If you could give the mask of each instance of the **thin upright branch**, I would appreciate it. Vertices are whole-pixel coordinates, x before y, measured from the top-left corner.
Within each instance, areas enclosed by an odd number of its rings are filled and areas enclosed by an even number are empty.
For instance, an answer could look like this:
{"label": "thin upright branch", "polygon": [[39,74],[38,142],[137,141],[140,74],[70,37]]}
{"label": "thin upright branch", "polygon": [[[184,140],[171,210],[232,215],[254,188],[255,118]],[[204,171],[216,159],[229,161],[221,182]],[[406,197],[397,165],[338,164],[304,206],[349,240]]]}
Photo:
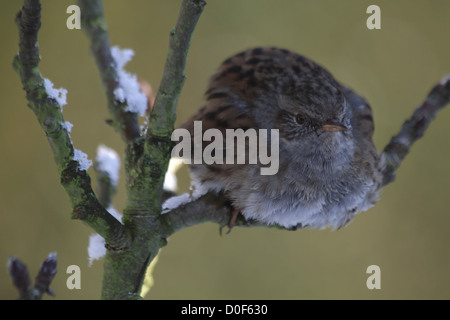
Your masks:
{"label": "thin upright branch", "polygon": [[74,148],[62,114],[61,104],[47,92],[44,81],[39,69],[39,49],[37,40],[40,23],[41,6],[39,0],[25,0],[24,5],[15,19],[19,29],[19,52],[16,56],[13,64],[14,68],[19,75],[28,100],[30,109],[34,112],[49,141],[61,179],[61,183],[69,196],[73,210],[72,218],[81,220],[90,226],[114,247],[120,247],[126,244],[123,226],[112,216],[106,210],[99,202],[92,190],[90,178],[85,170],[80,169],[79,162],[74,160]]}
{"label": "thin upright branch", "polygon": [[195,28],[206,2],[202,0],[183,0],[175,28],[170,33],[169,46],[163,75],[149,119],[146,137],[143,146],[136,144],[136,148],[126,156],[126,163],[134,170],[127,170],[128,191],[127,207],[123,215],[156,217],[160,212],[163,193],[162,187],[171,154],[172,145],[171,136],[174,126],[177,104],[185,79],[184,73],[188,52]]}
{"label": "thin upright branch", "polygon": [[127,102],[121,102],[116,99],[114,92],[119,86],[117,67],[116,62],[112,56],[107,28],[103,14],[103,5],[101,0],[77,0],[81,11],[81,16],[82,28],[89,38],[91,51],[97,66],[102,81],[106,96],[108,109],[112,118],[112,124],[126,142],[131,142],[140,136],[140,133],[136,113],[125,111],[127,107]]}
{"label": "thin upright branch", "polygon": [[162,138],[169,137],[172,133],[176,115],[176,109],[179,97],[186,77],[184,72],[186,64],[187,56],[194,31],[197,23],[206,3],[204,0],[183,0],[178,20],[176,26],[170,33],[170,41],[164,71],[153,109],[150,115],[149,127],[147,133],[147,143],[151,142],[153,136]]}

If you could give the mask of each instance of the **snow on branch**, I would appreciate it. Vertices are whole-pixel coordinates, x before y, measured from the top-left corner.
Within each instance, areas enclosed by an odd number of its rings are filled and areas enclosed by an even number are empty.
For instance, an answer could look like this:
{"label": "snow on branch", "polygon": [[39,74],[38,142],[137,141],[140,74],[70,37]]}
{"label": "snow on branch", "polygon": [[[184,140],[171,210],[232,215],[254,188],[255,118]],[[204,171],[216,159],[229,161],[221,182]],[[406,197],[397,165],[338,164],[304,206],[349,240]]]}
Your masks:
{"label": "snow on branch", "polygon": [[135,78],[123,70],[123,66],[132,56],[131,51],[124,51],[117,48],[112,50],[110,46],[109,37],[103,14],[103,8],[102,1],[95,0],[78,0],[78,4],[82,13],[81,18],[81,22],[82,28],[90,40],[90,49],[97,66],[103,85],[106,96],[108,109],[112,119],[111,125],[120,133],[125,142],[131,142],[140,137],[140,132],[137,118],[138,114],[144,114],[147,107],[143,108],[145,96],[139,94],[137,88],[139,87]]}
{"label": "snow on branch", "polygon": [[90,178],[86,171],[92,163],[84,152],[74,148],[70,136],[72,124],[64,120],[62,112],[62,106],[67,103],[67,89],[54,89],[51,81],[42,77],[39,67],[40,58],[37,38],[41,23],[41,6],[39,0],[25,0],[21,11],[17,14],[16,21],[19,31],[19,50],[14,59],[13,67],[20,76],[30,108],[35,114],[51,146],[62,184],[70,198],[73,209],[72,217],[83,221],[89,225],[109,242],[119,245],[126,243],[122,224],[107,211],[100,203],[92,190]]}
{"label": "snow on branch", "polygon": [[131,60],[134,55],[134,51],[131,49],[120,49],[117,45],[111,48],[112,56],[116,63],[118,78],[118,85],[114,92],[116,99],[121,102],[127,104],[127,107],[123,110],[130,112],[136,113],[140,116],[145,116],[148,106],[147,96],[142,92],[136,75],[131,74],[124,70],[124,66]]}

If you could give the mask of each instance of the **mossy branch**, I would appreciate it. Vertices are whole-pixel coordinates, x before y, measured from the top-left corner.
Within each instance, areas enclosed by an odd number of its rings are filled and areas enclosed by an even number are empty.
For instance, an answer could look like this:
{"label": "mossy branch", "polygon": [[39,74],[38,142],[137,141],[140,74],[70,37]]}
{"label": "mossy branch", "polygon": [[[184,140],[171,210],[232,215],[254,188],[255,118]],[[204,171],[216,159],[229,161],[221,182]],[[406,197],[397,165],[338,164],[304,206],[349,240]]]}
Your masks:
{"label": "mossy branch", "polygon": [[[97,64],[107,97],[109,110],[115,127],[121,134],[127,144],[125,152],[125,165],[127,196],[127,201],[122,220],[125,228],[132,236],[132,241],[125,251],[108,250],[105,258],[102,297],[106,299],[137,299],[147,267],[157,254],[160,248],[166,244],[165,227],[158,218],[164,194],[162,187],[171,152],[172,144],[170,137],[175,119],[175,109],[185,79],[184,72],[189,45],[197,22],[205,4],[203,0],[186,0],[182,2],[177,24],[171,36],[165,69],[155,103],[151,112],[146,137],[141,137],[137,125],[135,115],[125,111],[127,106],[116,101],[114,92],[118,85],[118,73],[111,52],[106,25],[104,20],[102,2],[98,0],[78,0],[81,11],[83,29],[88,36],[91,44],[91,51]],[[102,202],[109,203],[110,199],[102,196]],[[103,186],[105,192],[109,189]]]}
{"label": "mossy branch", "polygon": [[39,69],[39,49],[37,40],[40,27],[41,7],[39,0],[25,0],[22,8],[15,19],[19,30],[19,51],[14,59],[13,66],[20,77],[28,100],[30,109],[34,112],[49,141],[61,179],[61,183],[69,196],[73,211],[72,218],[81,220],[86,223],[102,236],[113,247],[121,247],[126,244],[123,227],[115,218],[111,216],[99,202],[92,190],[90,178],[85,170],[81,170],[78,162],[74,160],[74,148],[67,128],[64,124],[64,120],[61,106],[58,101],[47,92],[44,81]]}
{"label": "mossy branch", "polygon": [[126,156],[128,165],[133,169],[127,170],[129,184],[127,208],[124,213],[131,217],[141,215],[155,218],[160,214],[163,192],[162,187],[170,158],[172,146],[171,136],[174,126],[177,103],[185,80],[184,72],[189,48],[195,28],[206,2],[202,0],[183,0],[175,28],[171,31],[166,61],[162,78],[149,119],[145,141],[140,141],[135,144],[135,148]]}
{"label": "mossy branch", "polygon": [[153,137],[165,138],[170,137],[175,121],[177,103],[186,77],[184,72],[189,48],[196,25],[203,10],[206,2],[202,0],[183,0],[178,20],[175,28],[170,31],[170,39],[164,71],[160,85],[152,111],[150,115],[149,127],[147,133],[147,144],[152,144]]}

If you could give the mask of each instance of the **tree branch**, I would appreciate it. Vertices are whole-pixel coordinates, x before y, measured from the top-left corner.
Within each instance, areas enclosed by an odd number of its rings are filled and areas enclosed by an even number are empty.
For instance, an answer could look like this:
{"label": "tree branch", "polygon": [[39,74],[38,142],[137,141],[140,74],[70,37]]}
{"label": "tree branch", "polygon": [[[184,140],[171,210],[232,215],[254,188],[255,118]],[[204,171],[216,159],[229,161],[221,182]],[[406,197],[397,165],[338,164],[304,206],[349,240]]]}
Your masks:
{"label": "tree branch", "polygon": [[79,219],[91,226],[95,231],[104,237],[106,241],[114,247],[122,247],[125,242],[124,230],[122,225],[106,211],[96,198],[91,186],[90,178],[86,171],[81,169],[79,162],[74,160],[74,149],[68,129],[64,124],[61,105],[55,98],[48,93],[39,69],[39,51],[37,39],[40,26],[40,16],[41,8],[39,0],[25,0],[22,9],[15,18],[19,29],[19,52],[13,63],[14,68],[19,75],[29,103],[28,105],[34,112],[49,141],[61,179],[61,183],[69,196],[73,210],[72,218]]}
{"label": "tree branch", "polygon": [[[152,211],[152,215],[159,215],[161,206],[161,201],[163,192],[162,188],[165,175],[171,155],[172,144],[171,137],[176,117],[176,109],[179,97],[186,77],[184,73],[188,51],[196,25],[203,10],[206,2],[202,0],[183,0],[177,22],[175,27],[170,33],[169,46],[164,70],[162,78],[150,116],[142,158],[141,174],[141,178],[136,177],[135,181],[139,187],[135,194],[139,196],[136,199],[130,198],[131,203],[135,206],[140,203],[137,199],[148,198],[158,199],[157,203],[153,202],[153,207],[158,209]],[[148,177],[152,177],[149,181]]]}
{"label": "tree branch", "polygon": [[160,85],[152,111],[150,115],[149,128],[147,132],[147,144],[152,144],[152,137],[158,137],[163,138],[170,137],[173,130],[176,114],[177,103],[186,77],[184,73],[188,52],[194,31],[197,23],[206,3],[204,0],[183,0],[178,20],[176,26],[170,33],[170,41],[164,71]]}
{"label": "tree branch", "polygon": [[[168,237],[174,233],[188,227],[207,222],[217,223],[221,229],[228,224],[232,209],[228,199],[221,193],[217,194],[210,192],[190,201],[184,203],[163,213],[159,218],[160,222],[164,227],[164,236]],[[253,220],[246,220],[243,215],[239,214],[234,226],[235,227],[262,227],[289,230],[297,230],[297,228],[292,228],[288,229],[282,226],[276,224],[270,225]],[[181,197],[187,196],[187,194],[180,196]]]}
{"label": "tree branch", "polygon": [[147,267],[157,254],[160,248],[166,244],[161,224],[157,218],[161,211],[161,202],[164,195],[162,187],[171,152],[172,144],[170,137],[175,119],[175,109],[184,79],[184,68],[191,38],[205,2],[201,0],[183,0],[176,27],[172,33],[165,69],[157,98],[150,115],[146,138],[137,135],[136,123],[128,118],[129,114],[124,111],[126,106],[117,106],[114,100],[117,72],[115,66],[111,67],[111,55],[100,1],[78,0],[82,13],[82,24],[91,41],[91,49],[97,62],[104,84],[108,99],[108,106],[112,115],[127,143],[125,155],[125,164],[127,195],[127,203],[123,213],[123,225],[132,235],[132,241],[127,249],[120,252],[108,250],[105,259],[102,299],[137,299]]}
{"label": "tree branch", "polygon": [[416,109],[410,119],[406,120],[402,126],[400,132],[392,138],[388,144],[384,149],[382,153],[385,157],[387,164],[384,174],[383,185],[386,185],[394,181],[396,171],[408,153],[413,143],[422,137],[431,122],[435,117],[438,111],[445,107],[450,101],[450,76],[446,76],[441,82],[434,86],[420,107]]}
{"label": "tree branch", "polygon": [[81,11],[81,16],[82,28],[89,38],[91,47],[91,52],[94,58],[101,77],[107,100],[108,109],[112,117],[112,124],[126,142],[131,142],[140,136],[140,133],[136,113],[125,111],[128,106],[127,102],[121,102],[117,100],[114,93],[119,85],[118,75],[116,62],[112,56],[107,28],[103,14],[103,5],[101,0],[77,0]]}
{"label": "tree branch", "polygon": [[184,71],[188,52],[193,33],[206,2],[202,0],[183,0],[175,28],[170,33],[170,39],[166,62],[162,78],[153,107],[150,113],[148,128],[144,143],[137,142],[134,149],[129,151],[126,157],[127,167],[132,169],[127,170],[128,192],[128,203],[123,215],[136,216],[142,215],[155,217],[160,214],[161,201],[163,193],[162,186],[170,158],[172,146],[171,135],[174,126],[177,102],[184,83],[185,77]]}

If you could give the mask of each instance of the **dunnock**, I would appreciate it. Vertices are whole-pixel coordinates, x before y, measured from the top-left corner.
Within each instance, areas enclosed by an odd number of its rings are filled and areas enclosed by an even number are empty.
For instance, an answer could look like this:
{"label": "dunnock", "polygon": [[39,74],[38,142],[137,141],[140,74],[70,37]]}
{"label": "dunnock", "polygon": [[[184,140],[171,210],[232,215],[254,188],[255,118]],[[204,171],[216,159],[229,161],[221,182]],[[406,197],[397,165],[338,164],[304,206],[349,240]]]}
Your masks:
{"label": "dunnock", "polygon": [[[371,109],[365,100],[350,89],[337,82],[327,70],[305,57],[281,48],[254,48],[240,53],[224,61],[219,70],[212,78],[206,94],[206,105],[180,127],[189,130],[194,140],[194,121],[201,121],[203,132],[212,128],[218,129],[225,134],[226,129],[278,129],[279,169],[275,175],[260,175],[261,163],[253,164],[190,164],[191,177],[211,191],[222,192],[228,197],[234,210],[228,227],[232,227],[239,212],[246,218],[294,229],[303,227],[318,228],[340,228],[350,222],[356,213],[369,209],[377,200],[382,181],[383,160],[375,149],[372,139],[374,127]],[[211,142],[203,141],[202,149]]]}

